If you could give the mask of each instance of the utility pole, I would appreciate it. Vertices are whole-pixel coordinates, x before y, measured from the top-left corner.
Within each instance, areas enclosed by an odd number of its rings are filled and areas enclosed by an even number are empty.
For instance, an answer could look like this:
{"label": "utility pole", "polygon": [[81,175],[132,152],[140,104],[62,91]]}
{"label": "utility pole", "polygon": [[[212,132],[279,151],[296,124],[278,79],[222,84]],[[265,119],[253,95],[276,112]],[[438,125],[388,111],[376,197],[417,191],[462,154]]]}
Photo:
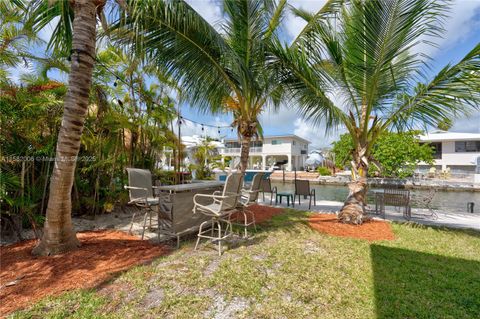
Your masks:
{"label": "utility pole", "polygon": [[180,173],[181,153],[181,124],[182,124],[180,112],[180,105],[178,105],[178,118],[177,122],[178,126],[178,138],[177,157],[177,165],[175,176],[176,174],[175,178],[176,184],[180,184]]}

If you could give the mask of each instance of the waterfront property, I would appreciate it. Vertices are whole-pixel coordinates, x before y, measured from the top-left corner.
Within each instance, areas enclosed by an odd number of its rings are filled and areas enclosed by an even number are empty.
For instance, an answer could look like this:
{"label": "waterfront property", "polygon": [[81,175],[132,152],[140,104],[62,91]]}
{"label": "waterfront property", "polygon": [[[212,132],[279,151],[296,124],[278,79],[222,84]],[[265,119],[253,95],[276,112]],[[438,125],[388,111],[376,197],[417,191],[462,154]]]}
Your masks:
{"label": "waterfront property", "polygon": [[[437,170],[446,170],[448,167],[453,174],[474,174],[478,157],[480,157],[480,133],[467,133],[438,131],[434,131],[420,136],[420,140],[423,142],[428,143],[434,148],[434,165]],[[424,163],[419,164],[419,171],[428,171],[431,166]]]}
{"label": "waterfront property", "polygon": [[[284,163],[286,170],[290,171],[294,169],[303,170],[308,154],[308,149],[309,141],[296,135],[276,135],[272,136],[264,136],[263,140],[253,141],[250,144],[250,148],[249,169],[260,169],[264,170],[273,169],[277,163]],[[234,158],[240,158],[241,146],[237,139],[225,139],[224,144],[224,148],[220,149],[220,154],[224,157],[228,156]]]}

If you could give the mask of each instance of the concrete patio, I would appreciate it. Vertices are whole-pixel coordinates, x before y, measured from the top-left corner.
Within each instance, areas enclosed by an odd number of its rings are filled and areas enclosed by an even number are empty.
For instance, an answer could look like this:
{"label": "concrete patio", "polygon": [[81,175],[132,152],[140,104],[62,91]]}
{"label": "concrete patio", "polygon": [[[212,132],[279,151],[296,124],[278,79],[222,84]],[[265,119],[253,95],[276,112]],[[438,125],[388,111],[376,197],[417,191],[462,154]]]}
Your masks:
{"label": "concrete patio", "polygon": [[[480,231],[480,213],[470,213],[455,211],[445,211],[435,210],[438,218],[434,219],[428,216],[430,214],[427,209],[412,208],[412,217],[409,222],[412,222],[427,225],[465,229],[468,228]],[[315,205],[312,204],[311,211],[329,213],[335,213],[339,211],[343,205],[342,202],[322,200],[317,200]],[[397,211],[394,207],[386,206],[386,213],[385,219],[388,220],[400,222],[407,222],[401,211]],[[298,197],[294,208],[290,203],[290,208],[301,210],[308,210],[308,199],[301,199],[301,204],[298,206]],[[262,197],[259,198],[259,204],[264,205],[270,205],[270,200],[269,195],[265,194],[265,202],[263,202]],[[272,206],[279,207],[288,207],[284,200],[282,204],[275,205],[275,201],[273,198]],[[382,219],[379,215],[371,214],[372,217]]]}

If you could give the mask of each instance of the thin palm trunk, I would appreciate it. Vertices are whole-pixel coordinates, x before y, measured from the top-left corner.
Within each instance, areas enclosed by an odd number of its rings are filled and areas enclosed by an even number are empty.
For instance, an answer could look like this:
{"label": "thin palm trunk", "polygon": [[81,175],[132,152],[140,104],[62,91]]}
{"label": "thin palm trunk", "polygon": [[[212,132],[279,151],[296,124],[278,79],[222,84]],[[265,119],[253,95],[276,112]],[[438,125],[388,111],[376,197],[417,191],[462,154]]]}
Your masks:
{"label": "thin palm trunk", "polygon": [[353,153],[352,170],[352,181],[348,184],[349,194],[338,216],[338,218],[341,222],[351,224],[362,224],[366,218],[365,213],[367,186],[368,160],[366,160],[366,148],[365,144],[358,144]]}
{"label": "thin palm trunk", "polygon": [[249,136],[243,136],[242,139],[241,144],[240,169],[242,173],[244,173],[248,167],[248,163],[250,146],[251,137]]}
{"label": "thin palm trunk", "polygon": [[96,8],[100,1],[82,0],[75,0],[74,5],[74,14],[72,48],[72,61],[68,89],[64,103],[64,111],[61,128],[58,137],[55,164],[52,175],[43,236],[40,242],[33,250],[34,255],[49,255],[56,254],[73,249],[80,244],[73,229],[71,215],[72,204],[71,195],[77,156],[80,148],[82,133],[89,100],[89,93],[94,65],[94,61],[96,33]]}

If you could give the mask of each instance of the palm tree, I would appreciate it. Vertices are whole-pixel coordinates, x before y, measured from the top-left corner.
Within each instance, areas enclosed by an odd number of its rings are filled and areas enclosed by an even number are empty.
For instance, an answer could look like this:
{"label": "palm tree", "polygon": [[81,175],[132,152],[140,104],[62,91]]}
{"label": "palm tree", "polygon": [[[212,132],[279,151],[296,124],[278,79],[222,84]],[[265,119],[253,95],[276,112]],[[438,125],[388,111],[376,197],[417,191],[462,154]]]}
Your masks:
{"label": "palm tree", "polygon": [[116,40],[123,44],[127,38],[127,44],[180,83],[185,97],[200,109],[214,112],[232,112],[234,120],[232,125],[236,126],[241,142],[241,171],[247,169],[250,141],[262,134],[262,128],[259,122],[259,115],[269,106],[277,106],[281,93],[276,76],[269,68],[270,46],[276,41],[280,24],[285,10],[286,0],[277,1],[271,0],[224,0],[222,8],[225,21],[219,27],[222,31],[216,29],[207,22],[184,1],[166,1],[160,4],[155,0],[146,0],[139,5],[142,9],[134,12],[126,19],[121,19],[116,26]]}
{"label": "palm tree", "polygon": [[22,23],[23,15],[21,10],[16,10],[16,8],[24,9],[25,7],[23,0],[14,0],[11,2],[4,1],[0,2],[0,81],[5,81],[8,77],[7,67],[15,67],[23,62],[26,66],[28,60],[26,60],[32,56],[28,53],[28,45],[34,42],[39,42],[39,40],[29,24]]}
{"label": "palm tree", "polygon": [[[89,101],[89,95],[92,82],[92,74],[95,63],[95,53],[97,34],[97,17],[105,31],[107,27],[107,20],[103,11],[107,0],[82,0],[66,1],[32,0],[27,7],[28,23],[32,25],[35,31],[39,31],[52,23],[56,24],[47,48],[71,58],[71,64],[68,83],[68,90],[64,102],[64,113],[57,143],[55,163],[50,185],[50,190],[43,236],[38,246],[34,248],[33,253],[40,255],[56,254],[77,247],[79,244],[72,226],[71,213],[71,193],[77,158],[80,147],[82,134]],[[110,3],[112,15],[126,15],[128,11],[137,12],[136,1],[116,0],[117,7]],[[21,0],[15,0],[15,4],[20,4]]]}
{"label": "palm tree", "polygon": [[371,155],[371,150],[380,133],[387,130],[403,130],[413,127],[419,123],[426,126],[434,126],[441,121],[466,113],[480,105],[480,44],[475,46],[465,57],[455,64],[446,66],[429,80],[424,72],[429,58],[423,54],[415,53],[416,46],[425,38],[438,37],[443,33],[442,22],[448,9],[444,0],[407,0],[385,1],[381,0],[363,1],[358,0],[345,3],[341,1],[329,1],[326,8],[314,15],[304,11],[296,10],[297,14],[307,20],[308,24],[290,47],[276,46],[277,66],[292,99],[296,101],[305,117],[314,123],[325,122],[328,130],[343,125],[354,140],[352,168],[352,181],[349,185],[350,193],[339,215],[339,219],[346,223],[360,224],[364,219],[366,200],[366,177],[370,165],[375,165],[375,160]]}
{"label": "palm tree", "polygon": [[89,100],[89,93],[95,61],[96,32],[97,10],[99,13],[105,4],[106,0],[94,0],[59,1],[35,0],[30,3],[28,10],[35,30],[39,30],[46,26],[55,18],[60,18],[48,46],[62,52],[72,52],[71,57],[72,61],[68,84],[68,90],[64,102],[64,112],[57,142],[55,163],[52,175],[43,236],[39,244],[34,248],[33,253],[39,255],[48,255],[61,253],[79,246],[79,242],[73,229],[71,217],[71,194],[77,157],[81,143],[80,138],[82,133]]}

